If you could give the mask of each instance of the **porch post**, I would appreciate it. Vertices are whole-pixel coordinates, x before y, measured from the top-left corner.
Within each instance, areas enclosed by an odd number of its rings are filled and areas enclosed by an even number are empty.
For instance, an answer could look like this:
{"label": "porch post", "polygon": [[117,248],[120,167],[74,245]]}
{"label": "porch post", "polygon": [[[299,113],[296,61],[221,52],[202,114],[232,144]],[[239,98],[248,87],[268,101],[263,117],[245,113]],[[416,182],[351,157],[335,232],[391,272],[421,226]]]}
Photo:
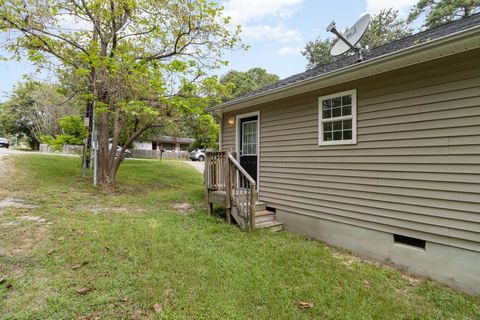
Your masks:
{"label": "porch post", "polygon": [[224,179],[226,194],[226,215],[227,223],[231,225],[231,188],[232,190],[230,175],[230,165],[227,152],[223,152],[224,166]]}
{"label": "porch post", "polygon": [[210,161],[209,156],[207,152],[206,155],[204,167],[204,178],[205,198],[204,205],[208,212],[208,213],[212,213],[210,212],[209,193],[209,159]]}

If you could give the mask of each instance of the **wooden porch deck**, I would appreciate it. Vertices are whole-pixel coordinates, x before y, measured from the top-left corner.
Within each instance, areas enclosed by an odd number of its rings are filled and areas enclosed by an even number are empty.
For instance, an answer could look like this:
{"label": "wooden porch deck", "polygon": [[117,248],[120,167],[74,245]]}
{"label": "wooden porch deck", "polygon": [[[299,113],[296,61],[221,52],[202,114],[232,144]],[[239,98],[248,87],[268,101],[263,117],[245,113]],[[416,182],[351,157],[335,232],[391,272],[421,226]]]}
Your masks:
{"label": "wooden porch deck", "polygon": [[232,223],[232,218],[244,229],[252,230],[263,228],[269,228],[273,231],[278,231],[283,230],[283,224],[275,220],[274,213],[267,210],[266,203],[258,202],[258,195],[255,181],[240,165],[231,153],[224,151],[218,151],[214,152],[207,152],[204,172],[205,186],[205,204],[210,214],[213,209],[213,204],[217,204],[226,208],[226,219],[228,223]]}

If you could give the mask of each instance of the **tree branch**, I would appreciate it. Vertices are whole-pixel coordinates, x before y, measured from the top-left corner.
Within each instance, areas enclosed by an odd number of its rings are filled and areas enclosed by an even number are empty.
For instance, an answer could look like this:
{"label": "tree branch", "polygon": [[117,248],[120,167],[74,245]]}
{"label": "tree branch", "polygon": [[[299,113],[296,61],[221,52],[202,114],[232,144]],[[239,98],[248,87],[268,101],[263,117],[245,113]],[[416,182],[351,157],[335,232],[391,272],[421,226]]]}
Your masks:
{"label": "tree branch", "polygon": [[121,149],[119,155],[120,156],[116,158],[115,163],[115,174],[124,158],[124,155],[125,151],[129,145],[135,141],[135,139],[148,129],[151,128],[158,118],[159,117],[154,117],[148,124],[139,129],[129,138]]}
{"label": "tree branch", "polygon": [[134,36],[138,36],[145,35],[151,33],[156,30],[156,26],[155,26],[149,30],[145,31],[141,31],[134,33],[128,34],[121,36],[118,37],[118,40],[121,40],[130,37]]}
{"label": "tree branch", "polygon": [[163,54],[164,53],[160,53],[145,57],[139,59],[142,60],[155,60],[164,59],[178,54],[182,52],[183,52],[184,49],[190,45],[191,41],[184,45],[179,49],[178,46],[181,39],[185,36],[186,36],[190,35],[192,30],[191,21],[190,17],[189,16],[188,25],[188,30],[180,33],[177,36],[174,42],[173,50],[171,52]]}
{"label": "tree branch", "polygon": [[[95,30],[100,38],[103,39],[103,36],[95,18],[89,9],[87,4],[86,4],[85,0],[81,0],[83,8],[83,9],[88,17],[90,18],[93,24]],[[82,7],[77,4],[76,1],[72,1],[77,8],[82,9]]]}

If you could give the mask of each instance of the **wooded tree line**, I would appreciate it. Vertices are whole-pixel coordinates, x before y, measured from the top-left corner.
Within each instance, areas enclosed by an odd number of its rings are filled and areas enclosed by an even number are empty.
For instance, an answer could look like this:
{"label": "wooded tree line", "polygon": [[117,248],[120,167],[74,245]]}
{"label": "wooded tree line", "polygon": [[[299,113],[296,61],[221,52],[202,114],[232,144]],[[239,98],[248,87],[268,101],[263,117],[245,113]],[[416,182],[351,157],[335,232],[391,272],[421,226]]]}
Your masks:
{"label": "wooded tree line", "polygon": [[15,135],[19,138],[25,138],[34,150],[37,150],[40,143],[45,137],[54,137],[62,134],[61,120],[68,117],[72,117],[76,118],[83,123],[80,117],[80,110],[76,105],[77,101],[74,97],[70,97],[57,86],[33,81],[27,81],[17,85],[9,100],[0,105],[0,128],[2,128],[1,135]]}
{"label": "wooded tree line", "polygon": [[[261,68],[254,68],[245,72],[231,71],[221,77],[209,75],[226,64],[221,55],[226,49],[246,49],[240,40],[240,26],[230,26],[230,18],[222,16],[222,7],[210,1],[180,0],[62,0],[0,0],[0,31],[8,34],[5,46],[17,59],[26,57],[40,69],[47,69],[55,74],[59,84],[50,85],[29,80],[17,86],[10,100],[0,106],[0,134],[23,134],[35,148],[41,140],[57,146],[67,142],[78,143],[90,134],[83,125],[86,117],[91,131],[94,117],[98,132],[98,165],[99,183],[112,187],[124,153],[134,140],[164,134],[194,136],[198,147],[213,147],[218,136],[218,126],[212,116],[204,112],[206,108],[237,97],[277,81],[279,77]],[[420,0],[412,9],[407,19],[401,19],[394,9],[384,10],[374,16],[367,32],[362,40],[362,45],[372,48],[408,35],[413,31],[408,23],[422,17],[425,29],[478,12],[480,7],[480,0]],[[308,69],[344,57],[330,57],[329,52],[333,39],[310,41],[302,52],[308,61]],[[115,152],[117,145],[121,146],[120,156]]]}

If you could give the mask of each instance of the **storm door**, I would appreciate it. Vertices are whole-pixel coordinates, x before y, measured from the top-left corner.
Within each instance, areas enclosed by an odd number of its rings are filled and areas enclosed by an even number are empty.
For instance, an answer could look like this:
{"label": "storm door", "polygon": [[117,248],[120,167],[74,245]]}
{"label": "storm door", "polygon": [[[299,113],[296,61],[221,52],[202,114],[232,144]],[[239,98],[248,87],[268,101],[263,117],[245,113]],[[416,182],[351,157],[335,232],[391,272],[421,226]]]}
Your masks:
{"label": "storm door", "polygon": [[239,149],[239,160],[240,164],[255,181],[257,181],[258,155],[258,116],[254,116],[252,117],[244,118],[240,119],[240,129],[239,136],[240,134]]}

